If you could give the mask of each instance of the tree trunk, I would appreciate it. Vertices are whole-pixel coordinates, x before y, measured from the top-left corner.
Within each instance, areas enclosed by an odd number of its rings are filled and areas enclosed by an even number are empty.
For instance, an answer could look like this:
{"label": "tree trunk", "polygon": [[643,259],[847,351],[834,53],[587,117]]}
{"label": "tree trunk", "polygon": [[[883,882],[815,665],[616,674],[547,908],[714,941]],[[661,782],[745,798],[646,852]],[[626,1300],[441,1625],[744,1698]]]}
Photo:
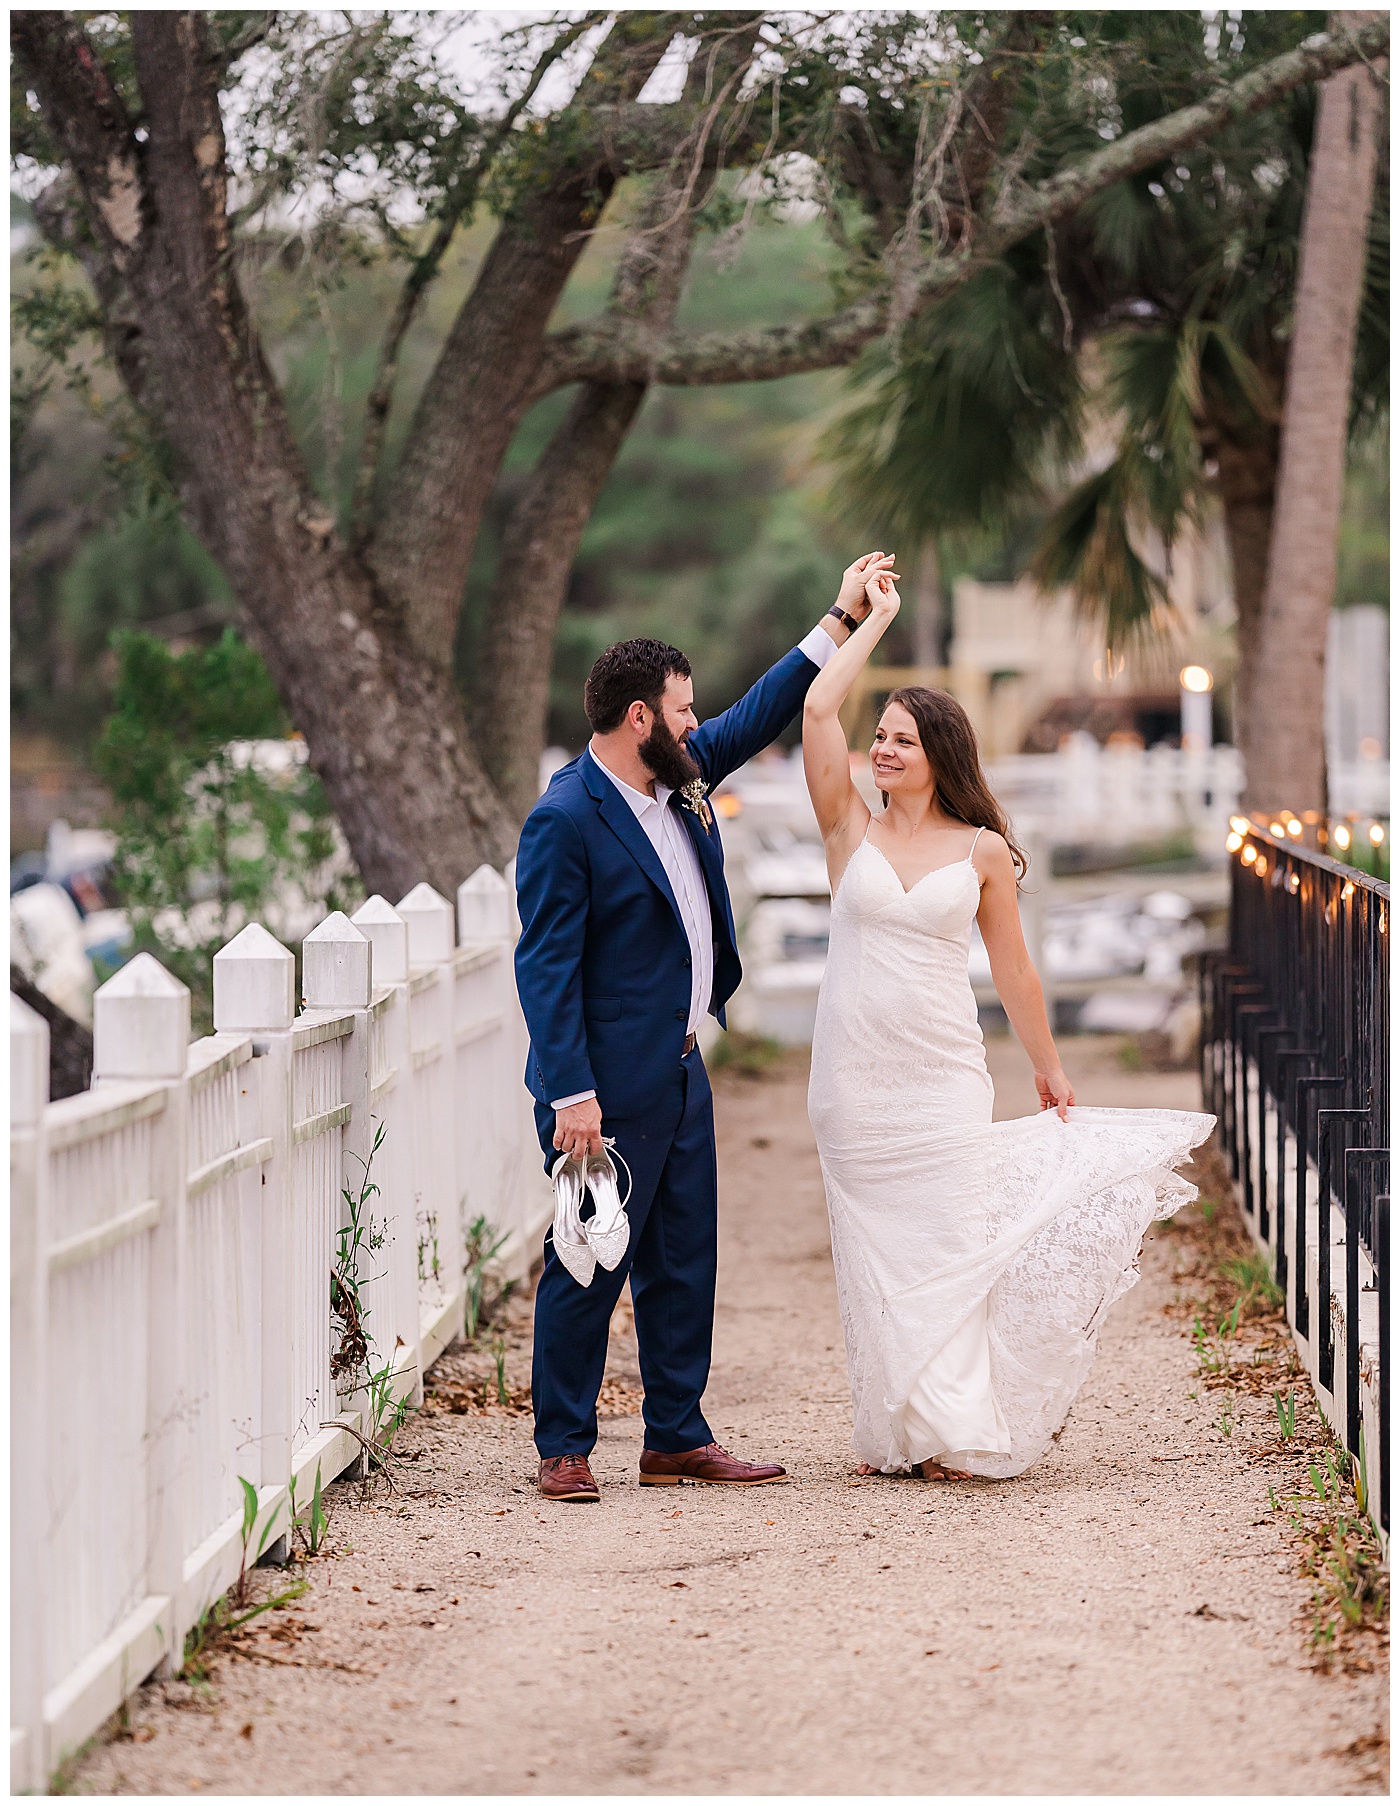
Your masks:
{"label": "tree trunk", "polygon": [[[1354,351],[1375,175],[1380,99],[1376,78],[1362,65],[1332,76],[1321,89],[1305,206],[1268,570],[1249,705],[1242,719],[1247,807],[1253,810],[1327,810],[1324,716],[1326,640],[1335,582]],[[1346,14],[1341,19],[1350,26],[1375,15]]]}
{"label": "tree trunk", "polygon": [[476,703],[478,716],[492,727],[482,747],[486,765],[517,828],[537,800],[539,764],[547,720],[555,631],[578,546],[598,495],[646,393],[646,384],[584,384],[566,418],[531,473],[503,534],[487,620],[492,656],[484,663]]}
{"label": "tree trunk", "polygon": [[1270,427],[1243,440],[1223,433],[1212,438],[1211,451],[1217,462],[1217,481],[1230,557],[1236,616],[1237,663],[1234,684],[1235,738],[1242,740],[1253,706],[1253,681],[1257,670],[1260,624],[1267,573],[1278,455],[1278,431]]}
{"label": "tree trunk", "polygon": [[918,549],[915,582],[913,591],[912,650],[915,664],[939,668],[946,664],[949,638],[946,601],[942,582],[936,540],[929,534]]}

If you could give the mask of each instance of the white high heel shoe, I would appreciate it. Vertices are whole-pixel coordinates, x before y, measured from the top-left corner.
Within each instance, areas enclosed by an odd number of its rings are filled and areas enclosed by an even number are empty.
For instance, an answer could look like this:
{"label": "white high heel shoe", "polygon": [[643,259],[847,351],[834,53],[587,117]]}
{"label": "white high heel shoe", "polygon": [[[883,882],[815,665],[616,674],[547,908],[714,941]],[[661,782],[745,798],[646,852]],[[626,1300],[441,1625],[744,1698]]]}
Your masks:
{"label": "white high heel shoe", "polygon": [[555,1210],[552,1233],[555,1254],[572,1278],[582,1287],[588,1287],[594,1277],[596,1258],[579,1213],[585,1196],[584,1170],[579,1161],[561,1152],[551,1171],[555,1197]]}
{"label": "white high heel shoe", "polygon": [[587,1242],[599,1265],[610,1271],[615,1270],[626,1254],[630,1238],[630,1224],[624,1210],[632,1189],[630,1170],[619,1153],[616,1157],[627,1173],[628,1184],[626,1197],[619,1196],[617,1171],[612,1155],[615,1144],[612,1139],[605,1139],[603,1153],[588,1157],[584,1164],[584,1181],[594,1200],[595,1214],[582,1225]]}

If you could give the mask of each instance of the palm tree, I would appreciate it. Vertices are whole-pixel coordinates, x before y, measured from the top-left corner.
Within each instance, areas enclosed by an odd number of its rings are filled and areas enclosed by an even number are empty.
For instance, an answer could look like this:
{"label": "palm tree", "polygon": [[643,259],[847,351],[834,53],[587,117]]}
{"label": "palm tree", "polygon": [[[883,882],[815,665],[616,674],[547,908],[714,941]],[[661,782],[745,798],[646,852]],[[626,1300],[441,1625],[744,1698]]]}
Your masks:
{"label": "palm tree", "polygon": [[1278,487],[1257,660],[1248,681],[1268,707],[1244,709],[1248,807],[1326,812],[1326,764],[1322,698],[1327,629],[1334,592],[1354,352],[1365,278],[1381,104],[1380,83],[1365,65],[1323,83],[1308,180],[1280,451]]}
{"label": "palm tree", "polygon": [[[898,348],[879,347],[854,372],[863,392],[827,435],[844,504],[906,540],[999,522],[1029,497],[1047,498],[1065,469],[1083,465],[1086,422],[1109,419],[1115,428],[1110,456],[1074,483],[1049,514],[1026,566],[1045,590],[1067,585],[1116,648],[1161,624],[1166,587],[1141,550],[1150,532],[1167,547],[1214,500],[1221,508],[1233,569],[1240,669],[1256,669],[1278,462],[1286,356],[1314,102],[1304,92],[1269,113],[1239,123],[1199,151],[1118,185],[1050,241],[1021,245],[912,327]],[[1353,390],[1351,431],[1361,434],[1383,413],[1388,394],[1388,215],[1384,185],[1371,218]],[[1109,16],[1141,39],[1143,76],[1137,84],[1121,76],[1114,97],[1125,127],[1169,104],[1173,78],[1204,54],[1199,15],[1154,13]],[[1067,156],[1107,102],[1065,89],[1062,131],[1046,136],[1046,156]],[[1280,15],[1252,14],[1247,27],[1254,38],[1277,29]]]}

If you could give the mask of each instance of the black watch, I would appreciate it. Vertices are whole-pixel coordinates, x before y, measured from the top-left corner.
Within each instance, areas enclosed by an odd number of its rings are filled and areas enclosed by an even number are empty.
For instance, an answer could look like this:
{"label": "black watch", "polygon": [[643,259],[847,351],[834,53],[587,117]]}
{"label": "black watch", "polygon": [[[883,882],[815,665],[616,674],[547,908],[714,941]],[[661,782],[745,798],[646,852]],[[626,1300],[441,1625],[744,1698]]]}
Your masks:
{"label": "black watch", "polygon": [[851,634],[855,632],[859,624],[854,617],[845,611],[838,604],[834,604],[826,611],[829,615],[833,616],[843,623]]}

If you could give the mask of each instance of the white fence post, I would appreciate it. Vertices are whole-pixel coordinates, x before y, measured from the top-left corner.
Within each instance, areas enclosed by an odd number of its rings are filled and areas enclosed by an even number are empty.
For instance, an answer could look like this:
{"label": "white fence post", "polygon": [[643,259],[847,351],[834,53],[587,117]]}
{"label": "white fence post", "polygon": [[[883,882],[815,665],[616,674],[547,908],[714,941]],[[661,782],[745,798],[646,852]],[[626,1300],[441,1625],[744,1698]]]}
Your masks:
{"label": "white fence post", "polygon": [[387,1232],[387,1339],[390,1347],[402,1340],[404,1365],[414,1365],[414,1403],[421,1402],[420,1323],[418,1261],[418,1231],[413,1174],[408,928],[404,920],[385,898],[374,894],[355,913],[351,921],[372,943],[372,979],[373,985],[369,1106],[373,1118],[384,1127],[384,1138],[374,1175],[382,1191],[378,1201]]}
{"label": "white fence post", "polygon": [[151,1231],[149,1282],[149,1372],[147,1416],[149,1503],[147,1590],[150,1595],[169,1597],[170,1637],[160,1672],[173,1675],[182,1666],[185,1634],[182,1606],[190,1437],[183,1419],[195,1377],[185,1374],[187,1117],[188,1099],[185,1080],[190,1024],[189,990],[146,952],[125,965],[94,994],[93,1089],[127,1081],[158,1081],[166,1087],[166,1108],[152,1122],[151,1177],[160,1213]]}
{"label": "white fence post", "polygon": [[490,866],[484,864],[459,885],[457,893],[458,931],[461,943],[477,940],[511,939],[511,895],[506,880]]}
{"label": "white fence post", "polygon": [[[373,1127],[370,1120],[371,1062],[371,1020],[373,945],[368,936],[341,912],[333,912],[305,937],[303,944],[303,989],[306,1012],[352,1013],[355,1029],[340,1040],[341,1071],[340,1096],[350,1107],[350,1115],[341,1131],[342,1186],[358,1195],[373,1148]],[[362,1275],[362,1311],[377,1362],[393,1353],[393,1336],[387,1320],[392,1314],[381,1305],[388,1286],[368,1272]],[[380,1220],[385,1215],[381,1203],[372,1199],[369,1214]],[[338,1229],[348,1226],[343,1202],[335,1222]],[[354,1408],[354,1395],[341,1393],[342,1402]],[[374,1183],[380,1182],[377,1170],[371,1176]]]}
{"label": "white fence post", "polygon": [[46,1212],[47,1166],[43,1117],[49,1089],[49,1033],[44,1018],[12,994],[10,1001],[10,1332],[11,1366],[10,1477],[10,1655],[11,1793],[45,1790],[43,1698],[46,1669],[44,1628],[46,1539],[44,1518],[48,1489],[47,1436],[47,1329]]}
{"label": "white fence post", "polygon": [[421,1234],[428,1245],[429,1280],[421,1286],[422,1358],[424,1369],[462,1329],[463,1256],[460,1196],[457,1185],[457,1106],[453,1082],[455,1062],[453,1000],[456,949],[452,905],[426,882],[416,885],[396,906],[407,926],[409,961],[413,1184]]}
{"label": "white fence post", "polygon": [[213,957],[214,1024],[217,1032],[252,1034],[254,1060],[249,1063],[250,1087],[255,1084],[260,1133],[272,1141],[272,1151],[263,1169],[260,1277],[261,1287],[262,1362],[260,1446],[260,1487],[285,1486],[289,1475],[295,1415],[289,1354],[292,1344],[291,1297],[293,1250],[291,1026],[294,1014],[295,960],[261,924],[250,923]]}

